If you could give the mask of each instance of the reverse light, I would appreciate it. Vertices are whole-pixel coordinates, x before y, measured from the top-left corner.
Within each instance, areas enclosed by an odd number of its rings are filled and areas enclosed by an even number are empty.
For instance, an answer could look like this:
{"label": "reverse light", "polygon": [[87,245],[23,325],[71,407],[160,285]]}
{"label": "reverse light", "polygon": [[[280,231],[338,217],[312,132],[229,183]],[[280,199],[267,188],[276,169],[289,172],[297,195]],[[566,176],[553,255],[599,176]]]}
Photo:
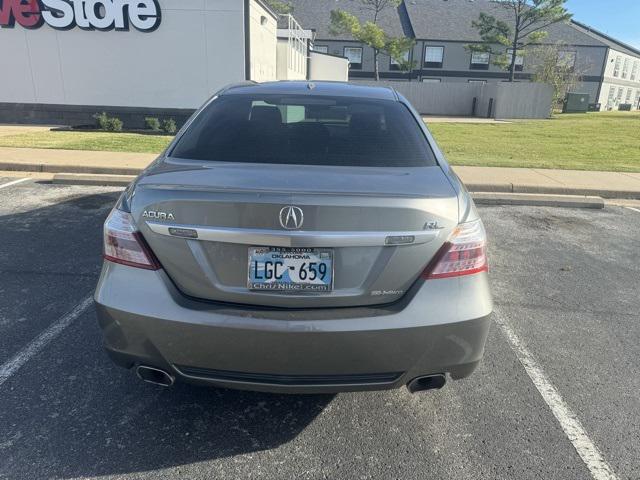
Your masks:
{"label": "reverse light", "polygon": [[486,252],[486,233],[480,219],[471,222],[459,224],[453,232],[451,236],[422,274],[423,279],[430,279],[447,278],[473,274],[488,271],[488,266]]}
{"label": "reverse light", "polygon": [[104,258],[108,261],[133,267],[151,270],[157,270],[161,268],[159,263],[147,245],[137,228],[131,214],[114,208],[111,212],[104,225]]}

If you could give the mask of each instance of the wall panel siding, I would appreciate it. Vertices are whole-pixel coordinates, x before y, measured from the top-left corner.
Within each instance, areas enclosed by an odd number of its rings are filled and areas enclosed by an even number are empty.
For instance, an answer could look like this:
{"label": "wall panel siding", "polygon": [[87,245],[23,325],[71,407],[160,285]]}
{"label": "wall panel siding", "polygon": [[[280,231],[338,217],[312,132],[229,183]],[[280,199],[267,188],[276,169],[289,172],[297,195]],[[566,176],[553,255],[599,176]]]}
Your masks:
{"label": "wall panel siding", "polygon": [[27,30],[18,25],[0,30],[0,41],[3,51],[3,71],[0,80],[0,103],[88,105],[191,109],[199,106],[218,89],[226,84],[244,79],[244,17],[242,0],[159,0],[163,21],[155,32],[145,33],[132,29],[128,31],[88,31],[75,28],[65,31],[57,31],[47,25],[35,30]]}
{"label": "wall panel siding", "polygon": [[[32,32],[26,32],[17,27],[12,30],[4,29],[0,29],[0,43],[3,57],[2,62],[2,69],[0,73],[0,102],[29,102],[36,98],[36,93],[31,66],[30,50],[26,34]],[[55,53],[54,49],[51,53]],[[6,54],[10,51],[10,55]]]}
{"label": "wall panel siding", "polygon": [[259,82],[276,80],[277,62],[277,22],[275,18],[256,2],[252,0],[250,7],[251,79]]}
{"label": "wall panel siding", "polygon": [[500,119],[541,118],[548,118],[551,113],[551,106],[553,94],[553,88],[549,85],[538,83],[523,84],[519,83],[502,83],[497,85],[495,105],[495,118]]}
{"label": "wall panel siding", "polygon": [[391,81],[371,82],[359,82],[374,86],[390,86],[407,98],[420,114],[467,116],[472,115],[473,97],[479,97],[481,93],[481,86],[467,83],[432,83],[410,82],[395,82]]}
{"label": "wall panel siding", "polygon": [[428,115],[461,116],[472,116],[475,97],[475,116],[484,117],[489,116],[489,104],[492,102],[491,117],[506,119],[513,118],[547,118],[550,114],[553,90],[549,85],[534,83],[497,83],[485,85],[453,82],[445,83],[398,82],[390,81],[371,82],[366,81],[357,83],[378,86],[388,86],[393,88],[405,97],[421,114]]}
{"label": "wall panel siding", "polygon": [[348,63],[347,59],[325,54],[314,52],[312,51],[310,55],[310,70],[309,74],[310,80],[320,81],[324,80],[337,81],[348,81]]}

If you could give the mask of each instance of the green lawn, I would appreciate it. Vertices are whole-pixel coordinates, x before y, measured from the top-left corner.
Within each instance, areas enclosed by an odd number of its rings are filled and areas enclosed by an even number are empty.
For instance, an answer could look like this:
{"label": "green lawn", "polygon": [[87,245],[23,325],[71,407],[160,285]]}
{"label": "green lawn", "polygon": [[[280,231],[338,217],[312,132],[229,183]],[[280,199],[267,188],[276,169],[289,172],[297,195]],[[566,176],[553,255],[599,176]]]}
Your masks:
{"label": "green lawn", "polygon": [[524,167],[640,172],[640,112],[602,112],[602,113],[556,115],[552,120],[519,121],[508,124],[475,124],[433,123],[428,126],[451,163],[457,165],[512,167]]}
{"label": "green lawn", "polygon": [[[640,172],[640,112],[608,112],[583,115],[556,115],[552,120],[520,121],[496,124],[430,123],[429,127],[452,164],[458,165],[553,168],[568,169]],[[92,132],[55,132],[45,131],[11,135],[0,136],[0,146],[147,153],[159,153],[171,140],[172,136],[152,136],[136,134]]]}
{"label": "green lawn", "polygon": [[161,136],[125,133],[89,132],[71,132],[43,131],[3,136],[0,136],[0,147],[11,147],[57,149],[104,151],[146,153],[160,153],[168,144],[172,140],[172,136]]}

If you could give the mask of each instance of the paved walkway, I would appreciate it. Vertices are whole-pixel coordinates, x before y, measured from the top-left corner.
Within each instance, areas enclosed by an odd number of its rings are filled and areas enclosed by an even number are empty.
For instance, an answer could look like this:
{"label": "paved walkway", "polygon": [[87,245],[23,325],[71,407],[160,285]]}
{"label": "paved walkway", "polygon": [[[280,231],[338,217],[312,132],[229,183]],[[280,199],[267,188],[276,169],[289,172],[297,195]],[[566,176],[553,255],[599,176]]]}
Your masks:
{"label": "paved walkway", "polygon": [[[627,173],[518,168],[474,167],[457,166],[453,168],[472,192],[537,193],[585,195],[597,195],[606,198],[640,198],[640,173]],[[155,154],[122,153],[62,150],[15,148],[0,147],[0,170],[32,172],[123,175],[135,175],[156,158]]]}
{"label": "paved walkway", "polygon": [[522,168],[480,167],[458,166],[453,168],[471,191],[484,191],[526,193],[537,193],[597,195],[607,198],[640,198],[640,173],[609,172]]}
{"label": "paved walkway", "polygon": [[490,118],[472,117],[446,116],[441,116],[423,115],[422,118],[427,124],[432,123],[472,123],[495,124],[499,124],[512,123],[512,121],[498,120]]}
{"label": "paved walkway", "polygon": [[86,173],[136,175],[158,156],[154,154],[69,150],[18,148],[0,147],[0,170],[12,170],[35,171],[53,173],[63,172],[74,173]]}

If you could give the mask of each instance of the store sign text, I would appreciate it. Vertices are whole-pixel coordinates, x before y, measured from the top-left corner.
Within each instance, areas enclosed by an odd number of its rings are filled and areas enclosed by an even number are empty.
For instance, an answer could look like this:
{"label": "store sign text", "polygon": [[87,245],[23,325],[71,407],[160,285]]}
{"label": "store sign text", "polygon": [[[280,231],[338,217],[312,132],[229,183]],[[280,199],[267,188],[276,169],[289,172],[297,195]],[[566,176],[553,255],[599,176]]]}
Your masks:
{"label": "store sign text", "polygon": [[41,27],[45,23],[55,29],[66,30],[76,27],[87,30],[129,30],[130,26],[140,31],[149,32],[157,29],[161,21],[161,12],[157,0],[0,0],[0,27],[14,27],[16,23],[25,28],[34,29]]}

